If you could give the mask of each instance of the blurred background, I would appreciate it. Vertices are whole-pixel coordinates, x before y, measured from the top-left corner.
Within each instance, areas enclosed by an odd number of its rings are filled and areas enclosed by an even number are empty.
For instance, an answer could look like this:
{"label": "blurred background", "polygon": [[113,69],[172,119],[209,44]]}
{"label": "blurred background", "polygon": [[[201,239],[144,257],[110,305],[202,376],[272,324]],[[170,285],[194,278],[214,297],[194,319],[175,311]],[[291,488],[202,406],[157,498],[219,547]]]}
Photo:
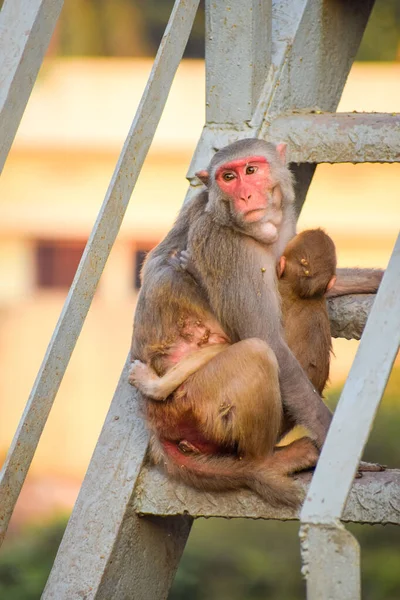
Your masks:
{"label": "blurred background", "polygon": [[[120,151],[147,80],[151,66],[174,0],[67,0],[0,181],[0,465],[4,459],[63,304],[86,241],[104,197]],[[140,266],[146,252],[161,240],[173,223],[187,189],[185,175],[204,122],[204,9],[202,5],[147,161],[141,175],[41,441],[0,554],[0,598],[7,600],[37,600],[40,596],[64,528],[87,467],[129,349]],[[286,523],[212,520],[196,522],[170,596],[171,600],[258,599],[293,600],[304,596],[296,524]],[[386,267],[398,232],[400,165],[319,165],[299,221],[299,228],[323,226],[336,242],[340,266]],[[340,102],[340,110],[400,112],[400,4],[395,0],[378,0]],[[392,600],[400,598],[400,532],[394,527],[353,526],[363,550],[364,599]],[[394,369],[365,455],[368,459],[399,467],[400,369]],[[334,407],[357,348],[357,342],[335,341],[328,401]]]}

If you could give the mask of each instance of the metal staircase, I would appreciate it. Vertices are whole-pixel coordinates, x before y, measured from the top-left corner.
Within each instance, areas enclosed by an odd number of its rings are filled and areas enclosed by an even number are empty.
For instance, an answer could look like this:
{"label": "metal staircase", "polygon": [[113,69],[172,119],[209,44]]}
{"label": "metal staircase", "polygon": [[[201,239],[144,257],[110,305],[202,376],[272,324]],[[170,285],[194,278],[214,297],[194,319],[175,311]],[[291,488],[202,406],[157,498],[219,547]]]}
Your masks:
{"label": "metal staircase", "polygon": [[[206,0],[206,123],[187,176],[191,184],[188,194],[197,193],[195,171],[207,164],[215,150],[241,137],[260,137],[276,142],[285,140],[297,183],[297,207],[299,213],[318,162],[400,162],[400,119],[398,115],[334,113],[374,3],[370,0],[228,0],[221,2]],[[250,492],[206,494],[169,481],[162,473],[146,466],[147,434],[134,392],[127,382],[127,363],[123,371],[105,423],[43,595],[44,600],[107,599],[155,600],[166,598],[194,519],[203,516],[299,519],[293,511],[272,508]],[[355,600],[361,597],[358,543],[342,524],[347,521],[400,524],[400,470],[369,474],[351,484],[400,343],[400,243],[399,239],[373,307],[300,517],[303,566],[309,599]],[[0,541],[5,532],[37,444],[85,318],[166,101],[172,81],[187,42],[199,0],[177,0],[140,105],[134,119],[103,204],[0,476]],[[62,0],[6,0],[0,15],[0,47],[0,109],[0,130],[6,133],[0,153],[1,167],[6,158],[62,4]],[[363,323],[347,328],[356,337]],[[372,305],[372,298],[362,298],[363,307]]]}

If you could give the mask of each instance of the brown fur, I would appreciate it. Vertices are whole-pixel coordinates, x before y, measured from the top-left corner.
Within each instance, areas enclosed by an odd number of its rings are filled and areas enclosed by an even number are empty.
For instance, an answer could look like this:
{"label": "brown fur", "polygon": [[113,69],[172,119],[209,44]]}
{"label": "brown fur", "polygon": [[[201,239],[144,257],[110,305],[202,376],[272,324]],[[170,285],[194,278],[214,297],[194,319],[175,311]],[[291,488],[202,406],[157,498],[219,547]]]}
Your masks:
{"label": "brown fur", "polygon": [[[318,448],[323,444],[331,419],[331,415],[286,344],[283,336],[275,267],[276,261],[295,232],[294,197],[290,173],[273,145],[257,140],[242,140],[218,152],[211,161],[207,176],[208,188],[183,207],[175,225],[163,241],[148,256],[142,272],[142,286],[136,310],[132,346],[132,367],[131,380],[140,390],[149,374],[153,382],[166,373],[170,380],[157,401],[145,396],[153,460],[164,465],[169,473],[203,489],[234,489],[244,486],[252,488],[272,504],[297,505],[300,498],[296,485],[288,475],[316,463],[318,453],[312,441],[306,437],[287,448],[275,449],[282,430],[282,421],[290,420],[307,427]],[[229,196],[222,194],[215,180],[216,170],[227,161],[263,155],[270,165],[270,182],[266,193],[268,230],[256,223],[246,225],[236,214]],[[176,265],[175,256],[187,247],[199,273],[199,282]],[[265,233],[275,229],[278,234],[276,240],[267,242]],[[186,381],[183,372],[185,363],[191,374]],[[215,354],[206,349],[214,345],[221,346]],[[168,390],[171,394],[163,401],[159,401]],[[192,372],[196,360],[199,368]]]}
{"label": "brown fur", "polygon": [[321,395],[329,377],[330,355],[332,349],[330,326],[327,310],[325,296],[328,286],[335,276],[336,270],[336,255],[334,243],[321,229],[303,231],[290,241],[284,252],[286,263],[278,285],[282,301],[282,315],[286,341],[316,389]]}
{"label": "brown fur", "polygon": [[[304,387],[302,393],[321,403],[298,364],[289,352],[281,334],[279,302],[276,287],[275,262],[294,232],[293,191],[290,174],[272,144],[247,139],[217,153],[210,165],[210,188],[183,208],[174,227],[165,239],[147,258],[143,271],[143,284],[138,301],[132,347],[132,358],[148,365],[158,376],[174,368],[175,364],[209,345],[234,343],[213,357],[194,373],[163,402],[147,400],[147,420],[152,436],[153,459],[165,464],[167,471],[206,489],[227,489],[244,486],[251,487],[273,504],[298,504],[299,496],[296,485],[287,475],[316,462],[317,452],[311,440],[303,440],[297,450],[274,450],[281,428],[283,410],[288,399],[286,389],[282,406],[281,393],[286,375],[291,389]],[[228,198],[222,198],[212,176],[218,166],[233,158],[260,155],[267,157],[272,172],[267,219],[280,233],[275,243],[265,244],[257,224],[243,225],[235,216]],[[191,276],[177,269],[173,261],[174,255],[188,246],[201,272],[202,286],[197,285]],[[314,437],[322,444],[330,419],[330,412],[324,410]],[[282,369],[279,378],[277,362],[280,353],[292,370]]]}

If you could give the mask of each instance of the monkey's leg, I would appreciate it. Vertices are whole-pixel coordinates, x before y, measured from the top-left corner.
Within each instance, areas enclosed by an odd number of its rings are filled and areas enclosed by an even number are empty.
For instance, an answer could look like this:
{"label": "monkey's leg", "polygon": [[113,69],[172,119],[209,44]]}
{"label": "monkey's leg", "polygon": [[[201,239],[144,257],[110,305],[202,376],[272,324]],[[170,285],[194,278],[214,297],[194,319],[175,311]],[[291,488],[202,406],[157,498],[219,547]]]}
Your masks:
{"label": "monkey's leg", "polygon": [[302,470],[311,468],[316,466],[319,456],[319,452],[310,437],[302,437],[285,446],[277,447],[273,455],[270,459],[272,468],[283,474],[289,475]]}
{"label": "monkey's leg", "polygon": [[274,354],[268,344],[256,338],[250,338],[232,345],[211,360],[185,383],[186,401],[191,407],[203,435],[210,441],[229,446],[237,446],[239,454],[248,457],[252,456],[259,459],[266,456],[272,452],[278,438],[282,419],[282,407],[280,394],[277,362]]}
{"label": "monkey's leg", "polygon": [[335,297],[348,294],[361,294],[376,293],[383,277],[384,271],[379,269],[342,268],[336,271],[337,278],[334,286],[326,294],[327,297]]}
{"label": "monkey's leg", "polygon": [[304,437],[285,447],[277,449],[274,453],[267,457],[258,459],[246,457],[242,459],[233,456],[209,455],[203,454],[186,442],[182,442],[177,445],[165,441],[159,454],[163,456],[162,463],[170,474],[198,488],[211,491],[234,489],[241,487],[249,487],[274,506],[285,505],[295,506],[299,504],[303,495],[299,487],[288,475],[315,466],[318,459],[319,454],[311,439]]}
{"label": "monkey's leg", "polygon": [[145,395],[150,398],[156,400],[165,400],[176,389],[191,375],[222,351],[227,348],[227,344],[215,344],[204,347],[185,357],[181,361],[175,365],[160,378],[152,368],[138,360],[133,361],[130,371],[129,378],[129,382]]}

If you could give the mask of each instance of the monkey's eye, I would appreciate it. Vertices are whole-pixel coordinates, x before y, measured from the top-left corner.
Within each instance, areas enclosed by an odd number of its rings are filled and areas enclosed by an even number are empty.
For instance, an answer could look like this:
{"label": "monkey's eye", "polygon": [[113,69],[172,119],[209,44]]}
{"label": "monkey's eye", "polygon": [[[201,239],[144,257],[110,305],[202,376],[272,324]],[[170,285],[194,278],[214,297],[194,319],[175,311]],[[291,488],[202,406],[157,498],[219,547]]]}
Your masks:
{"label": "monkey's eye", "polygon": [[232,172],[225,172],[222,177],[223,177],[224,181],[228,181],[227,182],[231,181],[235,178],[235,174]]}
{"label": "monkey's eye", "polygon": [[253,166],[247,166],[246,169],[246,174],[249,175],[253,174],[257,171],[257,167]]}

